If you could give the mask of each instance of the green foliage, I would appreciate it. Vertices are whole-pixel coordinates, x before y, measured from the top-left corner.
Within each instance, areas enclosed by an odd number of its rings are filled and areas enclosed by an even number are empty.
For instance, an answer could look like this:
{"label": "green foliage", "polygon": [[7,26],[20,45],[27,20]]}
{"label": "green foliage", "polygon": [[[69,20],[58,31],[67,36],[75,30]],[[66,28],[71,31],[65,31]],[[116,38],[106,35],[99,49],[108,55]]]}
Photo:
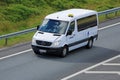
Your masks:
{"label": "green foliage", "polygon": [[[43,19],[47,14],[52,13],[57,11],[62,10],[73,8],[80,8],[91,9],[99,11],[104,11],[102,10],[110,9],[115,7],[119,7],[120,5],[120,0],[0,0],[0,36],[4,34],[6,34],[22,30],[29,28],[35,27],[37,25],[41,23]],[[9,39],[8,44],[9,42],[8,46],[18,43],[27,41],[31,40],[33,33],[28,33],[30,34],[23,35]],[[107,16],[103,15],[99,17],[100,19],[100,21],[102,21],[106,19],[106,17]],[[0,47],[4,47],[4,42],[6,41],[2,40],[0,42]],[[113,14],[107,17],[110,17],[115,15]],[[117,13],[120,14],[120,12]],[[119,16],[120,16],[120,15],[116,15]]]}
{"label": "green foliage", "polygon": [[10,33],[8,32],[13,32],[21,30],[28,28],[34,27],[36,25],[40,24],[40,23],[42,20],[47,14],[61,10],[63,10],[73,8],[82,8],[91,9],[95,10],[100,11],[113,8],[115,7],[119,7],[120,5],[120,0],[0,0],[0,35],[3,34]]}
{"label": "green foliage", "polygon": [[10,6],[12,7],[6,7],[8,8],[4,9],[2,13],[7,16],[5,17],[7,21],[8,20],[14,22],[16,22],[27,19],[28,18],[32,15],[38,15],[39,14],[38,10],[31,8],[29,8],[23,5],[19,4],[15,5]]}
{"label": "green foliage", "polygon": [[58,10],[62,10],[72,8],[81,8],[83,6],[80,4],[86,4],[88,2],[85,0],[53,0],[50,2],[48,1],[47,3],[53,7],[57,8]]}

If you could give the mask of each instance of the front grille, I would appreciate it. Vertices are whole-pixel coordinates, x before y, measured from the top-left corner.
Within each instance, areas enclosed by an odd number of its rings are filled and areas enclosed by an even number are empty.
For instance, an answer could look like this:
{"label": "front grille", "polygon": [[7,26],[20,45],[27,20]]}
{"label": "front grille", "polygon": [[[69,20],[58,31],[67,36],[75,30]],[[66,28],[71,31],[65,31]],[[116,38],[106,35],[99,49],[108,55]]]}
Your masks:
{"label": "front grille", "polygon": [[36,43],[39,45],[46,46],[50,46],[52,43],[51,42],[43,41],[36,40]]}

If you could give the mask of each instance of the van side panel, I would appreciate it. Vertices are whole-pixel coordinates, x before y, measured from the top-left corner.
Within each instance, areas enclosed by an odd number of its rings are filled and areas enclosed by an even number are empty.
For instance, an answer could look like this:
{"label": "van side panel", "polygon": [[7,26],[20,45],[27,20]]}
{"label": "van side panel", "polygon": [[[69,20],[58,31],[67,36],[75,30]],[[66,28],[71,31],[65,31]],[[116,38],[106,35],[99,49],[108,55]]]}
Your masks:
{"label": "van side panel", "polygon": [[98,25],[97,27],[98,23],[97,15],[95,14],[93,14],[86,17],[80,18],[79,17],[76,21],[76,27],[77,31],[75,35],[78,37],[75,37],[76,42],[74,42],[72,46],[68,46],[71,47],[69,49],[70,51],[83,46],[87,45],[88,41],[91,37],[95,40],[96,37],[97,39],[98,33]]}

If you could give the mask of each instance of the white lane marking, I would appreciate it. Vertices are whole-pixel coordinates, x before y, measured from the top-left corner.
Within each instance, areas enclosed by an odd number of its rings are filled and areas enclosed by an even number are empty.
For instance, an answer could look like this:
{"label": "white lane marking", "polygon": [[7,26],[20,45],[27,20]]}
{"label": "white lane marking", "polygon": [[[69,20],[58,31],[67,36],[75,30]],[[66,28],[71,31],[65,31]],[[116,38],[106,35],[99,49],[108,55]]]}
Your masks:
{"label": "white lane marking", "polygon": [[113,66],[120,66],[120,63],[106,63],[104,64],[101,65]]}
{"label": "white lane marking", "polygon": [[120,72],[120,71],[87,71],[84,73],[91,74],[118,74],[119,76]]}
{"label": "white lane marking", "polygon": [[30,49],[16,53],[14,53],[14,54],[3,57],[0,58],[0,60],[1,60],[11,57],[21,54],[31,51],[33,50],[31,49]]}
{"label": "white lane marking", "polygon": [[97,30],[101,30],[112,27],[120,24],[120,22],[110,25],[100,28]]}
{"label": "white lane marking", "polygon": [[120,75],[120,73],[117,74]]}
{"label": "white lane marking", "polygon": [[119,57],[120,57],[120,55],[116,55],[118,56],[115,56],[111,58],[106,60],[94,65],[84,69],[73,74],[62,79],[60,80],[67,80],[78,75],[87,71],[98,66],[110,61],[115,59]]}

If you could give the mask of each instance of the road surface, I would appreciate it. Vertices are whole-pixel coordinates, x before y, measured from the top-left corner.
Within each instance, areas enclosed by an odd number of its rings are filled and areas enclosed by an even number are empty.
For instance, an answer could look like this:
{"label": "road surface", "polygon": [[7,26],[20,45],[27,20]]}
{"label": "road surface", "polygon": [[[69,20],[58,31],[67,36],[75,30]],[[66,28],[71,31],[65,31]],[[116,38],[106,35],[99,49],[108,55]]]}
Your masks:
{"label": "road surface", "polygon": [[[106,26],[114,23],[111,21],[101,24],[100,29],[99,32],[99,39],[94,43],[94,47],[91,49],[80,48],[71,52],[70,53],[67,57],[63,58],[60,58],[56,56],[52,55],[36,56],[31,49],[30,44],[30,43],[23,44],[18,46],[10,47],[12,48],[1,49],[0,52],[0,80],[119,80],[120,78],[120,25],[119,20],[118,18],[118,22],[111,26]],[[109,28],[105,28],[105,29],[102,27],[101,26],[108,27]]]}

